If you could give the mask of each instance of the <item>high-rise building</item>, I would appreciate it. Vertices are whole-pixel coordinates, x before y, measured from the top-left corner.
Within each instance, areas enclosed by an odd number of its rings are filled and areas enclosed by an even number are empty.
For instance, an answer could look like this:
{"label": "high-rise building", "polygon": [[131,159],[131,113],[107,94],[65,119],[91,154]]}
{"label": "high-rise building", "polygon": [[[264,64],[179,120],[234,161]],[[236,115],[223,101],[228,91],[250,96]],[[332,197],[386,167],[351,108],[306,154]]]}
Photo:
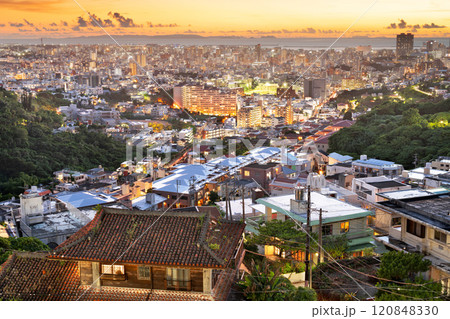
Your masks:
{"label": "high-rise building", "polygon": [[240,108],[237,114],[237,127],[242,128],[258,127],[261,126],[262,120],[262,111],[261,106],[257,105],[253,105],[249,106],[244,106]]}
{"label": "high-rise building", "polygon": [[414,40],[414,35],[410,33],[404,34],[406,33],[402,33],[397,35],[396,46],[396,53],[398,57],[402,56],[406,56],[410,55],[413,50]]}
{"label": "high-rise building", "polygon": [[208,88],[200,86],[182,86],[184,87],[174,89],[175,101],[177,105],[192,112],[197,112],[208,115],[221,116],[236,116],[237,100],[237,92],[234,90],[224,90],[216,88]]}
{"label": "high-rise building", "polygon": [[293,107],[290,99],[287,102],[281,103],[275,107],[275,117],[280,117],[284,118],[284,122],[289,125],[294,123],[293,122]]}
{"label": "high-rise building", "polygon": [[255,48],[257,61],[258,62],[262,61],[261,60],[261,45],[259,44],[257,44]]}
{"label": "high-rise building", "polygon": [[130,75],[132,76],[136,76],[137,74],[137,64],[134,62],[130,62]]}
{"label": "high-rise building", "polygon": [[138,54],[136,57],[136,61],[142,68],[146,66],[147,64],[146,59],[146,55],[142,54]]}
{"label": "high-rise building", "polygon": [[322,78],[323,79],[305,79],[304,82],[304,97],[319,98],[324,98],[326,95],[326,79]]}

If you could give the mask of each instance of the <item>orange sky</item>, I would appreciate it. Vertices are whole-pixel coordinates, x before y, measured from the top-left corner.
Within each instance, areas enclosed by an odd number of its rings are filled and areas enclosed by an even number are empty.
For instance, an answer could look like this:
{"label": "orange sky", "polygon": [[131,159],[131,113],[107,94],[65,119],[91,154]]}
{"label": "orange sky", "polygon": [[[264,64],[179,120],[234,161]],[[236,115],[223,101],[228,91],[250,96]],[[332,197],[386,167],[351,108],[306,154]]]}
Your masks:
{"label": "orange sky", "polygon": [[416,36],[445,37],[450,36],[450,1],[424,0],[420,1],[402,0],[379,0],[368,10],[374,0],[318,0],[314,1],[296,0],[229,0],[225,1],[209,0],[174,0],[156,1],[130,0],[126,1],[114,0],[0,0],[0,38],[63,37],[105,34],[100,28],[91,22],[90,16],[77,5],[77,1],[87,11],[97,18],[110,34],[134,34],[157,35],[165,34],[194,33],[205,36],[222,35],[250,36],[257,37],[270,35],[280,37],[337,37],[362,14],[368,11],[344,36],[392,36],[401,32],[414,32]]}

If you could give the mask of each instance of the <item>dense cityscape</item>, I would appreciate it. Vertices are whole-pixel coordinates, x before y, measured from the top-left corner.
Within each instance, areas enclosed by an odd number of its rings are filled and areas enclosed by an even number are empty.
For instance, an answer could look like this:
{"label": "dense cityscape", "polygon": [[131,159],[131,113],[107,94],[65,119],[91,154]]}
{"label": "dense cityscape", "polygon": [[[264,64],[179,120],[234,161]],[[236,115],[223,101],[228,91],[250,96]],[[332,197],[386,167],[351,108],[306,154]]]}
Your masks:
{"label": "dense cityscape", "polygon": [[396,49],[357,45],[345,48],[308,49],[266,45],[88,44],[0,44],[0,243],[0,301],[144,300],[165,301],[284,301],[427,301],[450,300],[450,40],[416,39],[413,32],[399,32],[390,45]]}

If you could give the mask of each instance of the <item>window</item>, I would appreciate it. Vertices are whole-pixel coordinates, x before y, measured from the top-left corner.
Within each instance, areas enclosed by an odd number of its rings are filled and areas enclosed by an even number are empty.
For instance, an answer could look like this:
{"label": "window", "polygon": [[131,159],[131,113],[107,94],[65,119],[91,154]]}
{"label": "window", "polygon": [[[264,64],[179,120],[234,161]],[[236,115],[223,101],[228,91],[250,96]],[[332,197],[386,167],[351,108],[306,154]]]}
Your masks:
{"label": "window", "polygon": [[138,266],[138,271],[137,276],[139,280],[151,280],[150,267],[146,266]]}
{"label": "window", "polygon": [[330,224],[326,225],[323,225],[322,228],[322,234],[323,236],[332,235],[332,225]]}
{"label": "window", "polygon": [[190,290],[190,270],[188,269],[171,268],[167,268],[166,272],[167,288],[167,289],[184,290]]}
{"label": "window", "polygon": [[435,240],[437,240],[443,243],[446,243],[447,241],[447,235],[441,232],[435,230],[434,232],[434,236]]}
{"label": "window", "polygon": [[121,275],[125,274],[124,267],[123,265],[102,265],[102,273],[104,274]]}
{"label": "window", "polygon": [[249,175],[250,177],[250,171],[246,170],[244,172],[244,176],[248,177]]}
{"label": "window", "polygon": [[391,224],[393,225],[391,226],[396,226],[401,225],[401,217],[393,217],[392,220]]}
{"label": "window", "polygon": [[341,222],[340,225],[340,233],[345,233],[349,231],[349,222],[347,221],[345,222]]}
{"label": "window", "polygon": [[408,219],[407,221],[407,225],[406,232],[421,238],[425,238],[425,226]]}

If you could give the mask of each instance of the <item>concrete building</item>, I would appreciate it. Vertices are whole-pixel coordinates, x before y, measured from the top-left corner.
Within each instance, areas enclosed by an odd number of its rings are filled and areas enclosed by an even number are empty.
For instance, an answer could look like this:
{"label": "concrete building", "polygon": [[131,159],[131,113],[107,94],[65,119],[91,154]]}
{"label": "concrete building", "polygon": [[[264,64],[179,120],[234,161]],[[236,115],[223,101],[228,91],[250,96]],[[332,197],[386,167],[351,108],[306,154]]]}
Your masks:
{"label": "concrete building", "polygon": [[224,90],[216,88],[210,88],[199,86],[184,86],[180,88],[174,89],[175,101],[177,105],[192,112],[197,112],[208,115],[221,116],[236,116],[237,108],[237,95],[236,91],[230,90]]}
{"label": "concrete building", "polygon": [[318,99],[323,98],[326,96],[326,79],[305,79],[304,82],[304,97],[310,97],[314,99]]}
{"label": "concrete building", "polygon": [[240,128],[255,128],[261,126],[262,122],[262,113],[261,106],[257,105],[254,105],[250,106],[244,106],[240,108],[237,114],[237,127]]}
{"label": "concrete building", "polygon": [[413,50],[414,42],[414,35],[410,33],[404,34],[406,33],[402,33],[397,35],[396,42],[396,53],[398,57],[403,56],[407,56],[411,54]]}
{"label": "concrete building", "polygon": [[399,182],[389,178],[385,176],[375,176],[377,177],[358,178],[352,179],[352,191],[359,195],[357,196],[371,202],[376,202],[385,201],[386,199],[378,195],[380,193],[409,189],[412,187]]}
{"label": "concrete building", "polygon": [[424,190],[418,189],[412,189],[378,194],[387,200],[376,204],[376,214],[375,225],[379,232],[385,232],[374,238],[393,250],[412,252],[419,252],[424,254],[426,259],[430,260],[432,264],[429,279],[443,283],[443,289],[449,291],[450,285],[450,192],[445,189]]}

